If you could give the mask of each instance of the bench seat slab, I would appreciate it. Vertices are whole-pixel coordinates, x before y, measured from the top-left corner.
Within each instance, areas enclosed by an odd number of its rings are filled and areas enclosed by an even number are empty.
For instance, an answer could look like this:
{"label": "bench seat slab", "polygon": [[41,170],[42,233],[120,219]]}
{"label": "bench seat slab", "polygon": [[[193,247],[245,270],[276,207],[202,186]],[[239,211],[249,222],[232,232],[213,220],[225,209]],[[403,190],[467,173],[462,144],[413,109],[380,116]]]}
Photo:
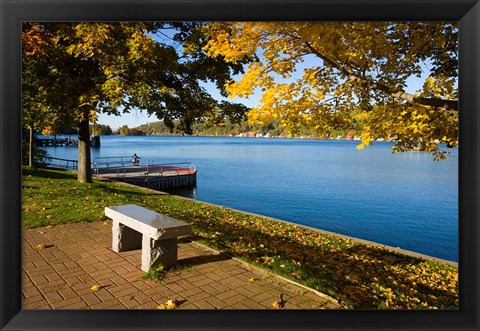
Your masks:
{"label": "bench seat slab", "polygon": [[144,208],[136,205],[124,205],[122,206],[115,206],[105,207],[105,215],[113,220],[115,220],[143,234],[149,235],[152,239],[168,239],[191,234],[191,225],[189,224]]}

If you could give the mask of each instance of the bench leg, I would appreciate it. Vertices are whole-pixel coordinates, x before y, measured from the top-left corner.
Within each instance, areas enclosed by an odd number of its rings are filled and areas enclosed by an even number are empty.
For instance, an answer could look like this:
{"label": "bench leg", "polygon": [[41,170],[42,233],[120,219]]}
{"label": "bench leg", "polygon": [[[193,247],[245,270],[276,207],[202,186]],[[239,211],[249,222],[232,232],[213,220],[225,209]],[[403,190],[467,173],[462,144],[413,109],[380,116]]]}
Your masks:
{"label": "bench leg", "polygon": [[116,252],[120,252],[138,249],[142,248],[142,234],[114,220],[112,227],[112,250]]}
{"label": "bench leg", "polygon": [[141,269],[146,272],[148,272],[150,268],[155,267],[161,264],[166,268],[168,268],[176,264],[177,260],[177,238],[168,239],[164,240],[155,240],[143,234],[142,253],[142,264]]}

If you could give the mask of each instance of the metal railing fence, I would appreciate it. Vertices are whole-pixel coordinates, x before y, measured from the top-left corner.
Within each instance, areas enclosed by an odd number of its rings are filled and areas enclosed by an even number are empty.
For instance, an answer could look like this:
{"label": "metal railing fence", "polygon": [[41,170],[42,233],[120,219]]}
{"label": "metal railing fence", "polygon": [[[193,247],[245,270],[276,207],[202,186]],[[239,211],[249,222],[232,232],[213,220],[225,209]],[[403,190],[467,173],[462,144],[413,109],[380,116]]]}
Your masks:
{"label": "metal railing fence", "polygon": [[78,169],[78,161],[76,160],[63,159],[61,158],[48,157],[47,159],[46,157],[46,163],[48,167],[68,170],[77,171]]}

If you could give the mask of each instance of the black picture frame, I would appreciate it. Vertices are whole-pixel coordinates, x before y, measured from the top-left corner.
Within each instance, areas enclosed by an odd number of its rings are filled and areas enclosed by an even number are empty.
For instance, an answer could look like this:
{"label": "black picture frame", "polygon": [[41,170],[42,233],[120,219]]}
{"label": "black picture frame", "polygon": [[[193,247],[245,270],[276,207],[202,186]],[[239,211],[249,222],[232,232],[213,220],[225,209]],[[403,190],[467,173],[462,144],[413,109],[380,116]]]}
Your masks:
{"label": "black picture frame", "polygon": [[[2,330],[101,330],[105,329],[120,330],[268,330],[352,329],[371,330],[405,329],[426,330],[480,330],[479,308],[480,291],[479,282],[479,232],[480,112],[480,3],[470,0],[375,1],[371,0],[324,1],[292,0],[175,0],[76,1],[44,0],[0,0],[1,52],[0,170],[1,174],[0,269],[0,326]],[[193,21],[267,20],[284,21],[331,21],[350,20],[373,21],[458,21],[460,38],[460,71],[459,88],[460,92],[459,205],[459,257],[460,309],[455,311],[329,310],[325,311],[309,310],[288,311],[268,310],[176,310],[172,311],[50,310],[21,310],[21,143],[21,21],[120,21],[124,20]]]}

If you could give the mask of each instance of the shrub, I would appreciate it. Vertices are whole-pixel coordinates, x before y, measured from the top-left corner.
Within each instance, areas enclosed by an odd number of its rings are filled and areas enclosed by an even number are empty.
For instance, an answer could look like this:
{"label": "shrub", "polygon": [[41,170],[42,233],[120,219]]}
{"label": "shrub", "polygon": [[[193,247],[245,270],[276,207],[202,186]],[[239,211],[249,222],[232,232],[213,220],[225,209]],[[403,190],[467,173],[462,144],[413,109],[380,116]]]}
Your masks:
{"label": "shrub", "polygon": [[[44,150],[34,145],[32,149],[33,153],[34,166],[39,167],[46,167],[48,163],[50,156],[47,151]],[[29,144],[27,143],[23,143],[22,146],[22,164],[24,165],[28,165],[29,161]]]}

